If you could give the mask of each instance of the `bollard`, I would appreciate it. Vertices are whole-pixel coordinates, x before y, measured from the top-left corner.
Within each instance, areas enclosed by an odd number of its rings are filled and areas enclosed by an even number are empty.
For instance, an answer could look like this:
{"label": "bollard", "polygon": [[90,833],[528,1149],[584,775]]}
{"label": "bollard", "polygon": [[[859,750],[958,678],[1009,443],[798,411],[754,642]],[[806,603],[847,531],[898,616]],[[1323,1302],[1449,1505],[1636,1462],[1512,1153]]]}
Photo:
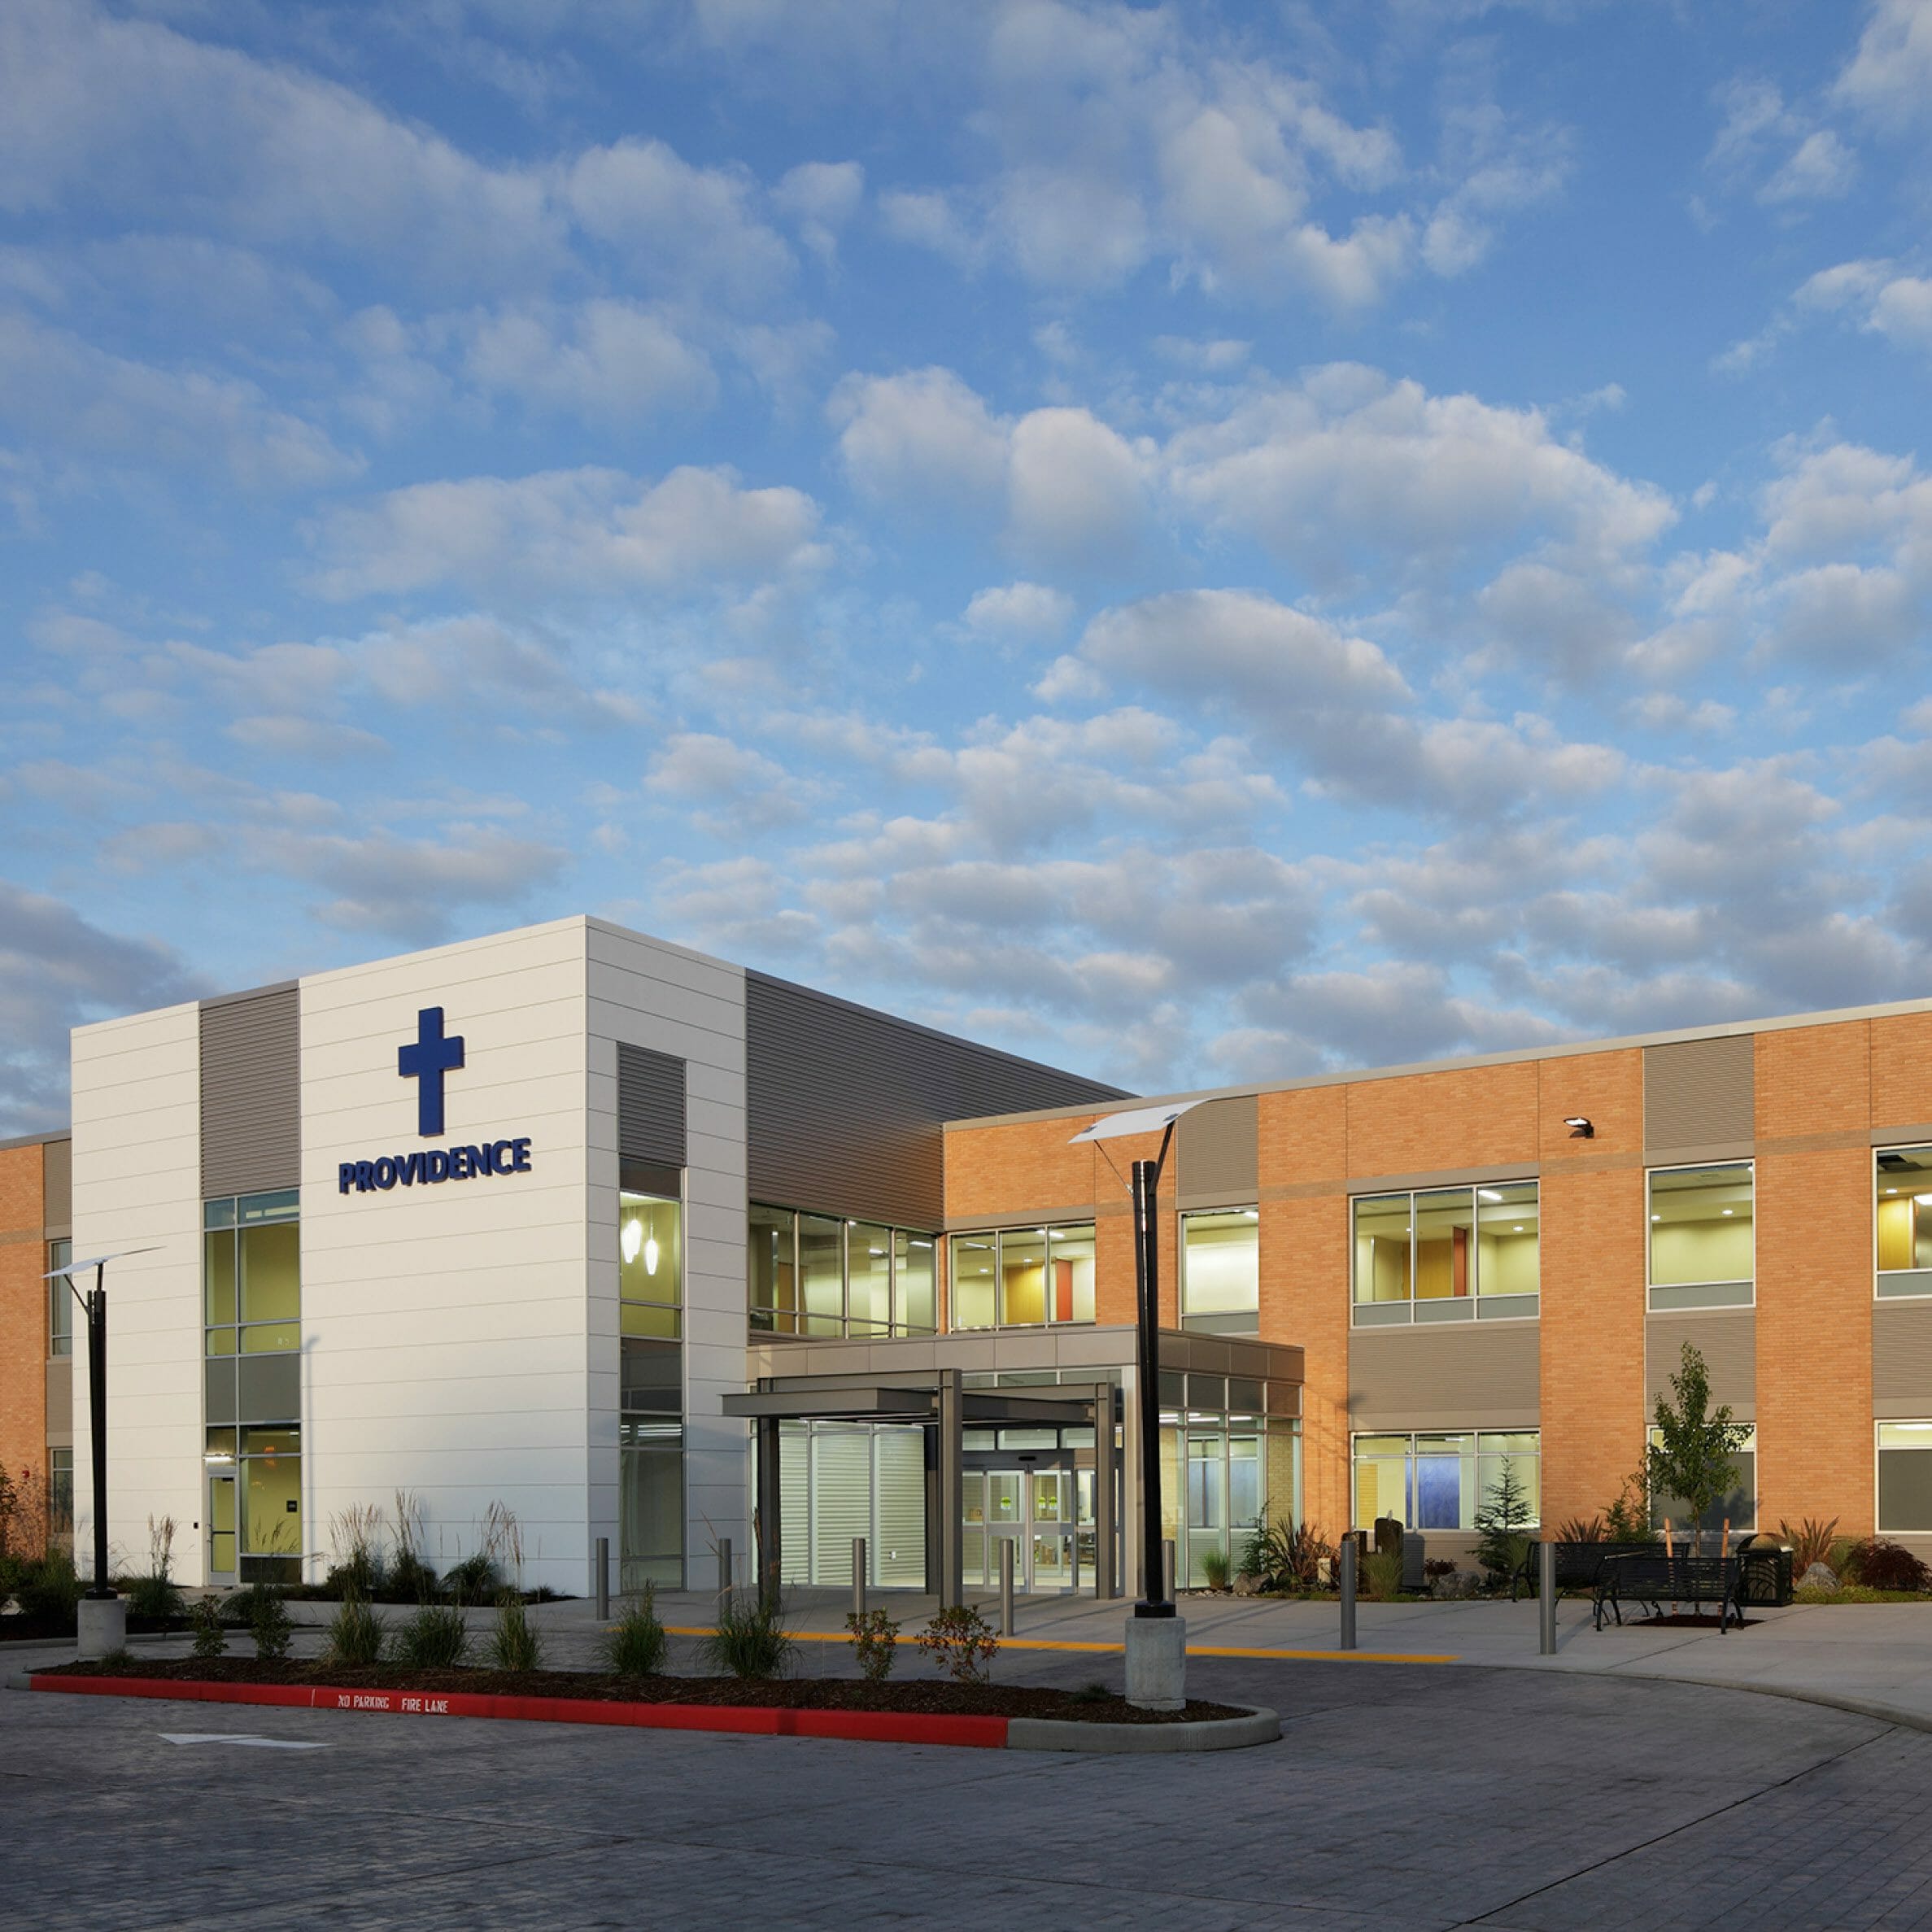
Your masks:
{"label": "bollard", "polygon": [[1162,1565],[1163,1600],[1169,1603],[1175,1603],[1176,1546],[1173,1539],[1165,1539],[1162,1545]]}
{"label": "bollard", "polygon": [[727,1598],[733,1585],[732,1546],[730,1538],[721,1538],[717,1542],[716,1549],[717,1561],[717,1592],[721,1604]]}
{"label": "bollard", "polygon": [[1344,1540],[1341,1553],[1340,1649],[1350,1651],[1356,1648],[1356,1607],[1359,1543],[1351,1535]]}
{"label": "bollard", "polygon": [[609,1539],[600,1536],[596,1539],[595,1576],[596,1615],[600,1621],[608,1620],[610,1614]]}
{"label": "bollard", "polygon": [[1000,1538],[1000,1609],[1001,1636],[1010,1638],[1014,1635],[1014,1563],[1017,1541],[1010,1536]]}
{"label": "bollard", "polygon": [[1539,1653],[1543,1655],[1555,1655],[1557,1651],[1557,1625],[1555,1542],[1546,1541],[1539,1543]]}
{"label": "bollard", "polygon": [[862,1536],[853,1538],[853,1616],[862,1620],[866,1613],[867,1556],[867,1540]]}

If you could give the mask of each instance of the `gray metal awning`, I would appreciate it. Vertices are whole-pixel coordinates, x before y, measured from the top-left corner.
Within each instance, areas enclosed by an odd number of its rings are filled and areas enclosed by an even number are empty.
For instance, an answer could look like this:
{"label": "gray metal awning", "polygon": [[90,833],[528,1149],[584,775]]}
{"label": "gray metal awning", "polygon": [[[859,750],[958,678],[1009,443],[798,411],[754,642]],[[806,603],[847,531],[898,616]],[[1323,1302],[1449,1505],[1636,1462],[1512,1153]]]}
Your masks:
{"label": "gray metal awning", "polygon": [[[721,1401],[724,1415],[741,1419],[831,1420],[937,1424],[938,1390],[886,1384],[802,1378],[788,1388],[724,1395]],[[962,1393],[962,1420],[965,1424],[1075,1427],[1089,1426],[1093,1420],[1093,1398],[1076,1398],[1044,1387],[1037,1392],[1019,1389],[965,1389]]]}

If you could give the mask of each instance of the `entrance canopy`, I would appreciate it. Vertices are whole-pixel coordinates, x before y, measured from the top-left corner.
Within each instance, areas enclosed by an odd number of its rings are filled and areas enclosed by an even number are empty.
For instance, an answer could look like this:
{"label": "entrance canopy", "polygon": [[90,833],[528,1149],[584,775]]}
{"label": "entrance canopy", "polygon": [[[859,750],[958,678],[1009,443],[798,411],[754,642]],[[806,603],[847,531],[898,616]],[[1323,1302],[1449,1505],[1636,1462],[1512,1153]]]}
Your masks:
{"label": "entrance canopy", "polygon": [[[843,1420],[937,1425],[940,1421],[940,1386],[909,1387],[896,1383],[858,1380],[848,1384],[818,1376],[799,1378],[793,1385],[722,1397],[723,1413],[743,1419]],[[1095,1394],[1062,1389],[970,1389],[959,1391],[962,1425],[1028,1424],[1042,1427],[1084,1427],[1095,1422]]]}

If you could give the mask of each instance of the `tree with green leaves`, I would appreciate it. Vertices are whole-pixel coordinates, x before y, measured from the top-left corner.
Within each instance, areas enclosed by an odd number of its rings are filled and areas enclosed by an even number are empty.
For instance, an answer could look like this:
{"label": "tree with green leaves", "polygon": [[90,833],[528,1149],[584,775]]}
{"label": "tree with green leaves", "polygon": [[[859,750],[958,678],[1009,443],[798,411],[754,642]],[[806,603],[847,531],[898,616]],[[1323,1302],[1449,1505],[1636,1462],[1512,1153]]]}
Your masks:
{"label": "tree with green leaves", "polygon": [[1672,1399],[1658,1398],[1653,1419],[1657,1437],[1646,1449],[1645,1471],[1651,1498],[1675,1497],[1687,1507],[1694,1534],[1714,1503],[1729,1493],[1737,1480],[1734,1459],[1748,1438],[1748,1428],[1734,1422],[1729,1404],[1711,1408],[1707,1369],[1700,1352],[1688,1341],[1683,1345],[1680,1368],[1670,1377]]}
{"label": "tree with green leaves", "polygon": [[1530,1540],[1527,1532],[1535,1516],[1528,1490],[1516,1475],[1512,1458],[1504,1457],[1498,1477],[1476,1514],[1475,1524],[1480,1537],[1476,1555],[1486,1570],[1506,1579],[1525,1561]]}

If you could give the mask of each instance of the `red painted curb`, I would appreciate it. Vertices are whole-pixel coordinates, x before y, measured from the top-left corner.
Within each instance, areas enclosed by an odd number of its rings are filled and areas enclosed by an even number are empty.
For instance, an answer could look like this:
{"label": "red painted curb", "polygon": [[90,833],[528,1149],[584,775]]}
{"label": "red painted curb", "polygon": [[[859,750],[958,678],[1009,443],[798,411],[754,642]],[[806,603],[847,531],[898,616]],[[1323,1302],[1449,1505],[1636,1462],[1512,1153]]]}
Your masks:
{"label": "red painted curb", "polygon": [[354,1690],[328,1686],[264,1685],[37,1673],[29,1677],[30,1688],[39,1691],[438,1717],[489,1718],[771,1736],[787,1736],[988,1748],[1006,1747],[1008,1720],[1003,1717],[817,1710],[783,1707],[693,1706],[492,1694],[421,1693],[394,1690]]}

